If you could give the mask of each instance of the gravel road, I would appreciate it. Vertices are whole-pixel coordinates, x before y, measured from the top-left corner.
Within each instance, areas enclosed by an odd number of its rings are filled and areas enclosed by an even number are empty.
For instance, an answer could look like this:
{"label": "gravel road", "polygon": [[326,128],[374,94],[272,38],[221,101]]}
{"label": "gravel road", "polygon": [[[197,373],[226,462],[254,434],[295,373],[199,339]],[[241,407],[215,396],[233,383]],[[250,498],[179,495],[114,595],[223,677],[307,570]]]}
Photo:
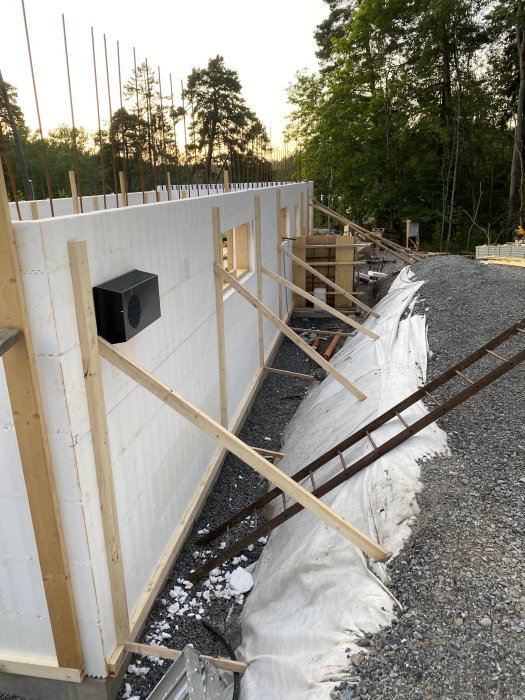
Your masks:
{"label": "gravel road", "polygon": [[[417,496],[421,511],[407,545],[387,567],[392,580],[390,587],[404,609],[392,627],[362,640],[363,654],[355,655],[351,666],[357,682],[347,684],[332,693],[332,698],[409,699],[459,698],[520,700],[525,697],[525,577],[523,568],[525,495],[525,363],[440,420],[440,426],[447,432],[451,456],[431,459],[422,464],[423,491]],[[489,266],[457,256],[430,258],[411,267],[417,279],[427,280],[421,291],[420,309],[427,311],[429,351],[428,380],[434,377],[525,316],[525,268]],[[504,351],[525,347],[525,337],[521,336]]]}

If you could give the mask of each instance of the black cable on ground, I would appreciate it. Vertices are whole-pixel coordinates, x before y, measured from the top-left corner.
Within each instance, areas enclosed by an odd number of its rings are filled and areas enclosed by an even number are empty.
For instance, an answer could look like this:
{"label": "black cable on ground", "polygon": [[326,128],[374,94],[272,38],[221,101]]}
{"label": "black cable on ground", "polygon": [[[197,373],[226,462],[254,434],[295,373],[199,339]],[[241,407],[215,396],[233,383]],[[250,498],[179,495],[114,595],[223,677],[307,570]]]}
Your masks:
{"label": "black cable on ground", "polygon": [[[237,658],[233,649],[230,644],[221,632],[216,628],[205,620],[201,620],[202,625],[206,629],[221,642],[232,660],[237,661]],[[233,673],[234,680],[234,684],[232,700],[237,700],[240,696],[240,675],[237,671]]]}

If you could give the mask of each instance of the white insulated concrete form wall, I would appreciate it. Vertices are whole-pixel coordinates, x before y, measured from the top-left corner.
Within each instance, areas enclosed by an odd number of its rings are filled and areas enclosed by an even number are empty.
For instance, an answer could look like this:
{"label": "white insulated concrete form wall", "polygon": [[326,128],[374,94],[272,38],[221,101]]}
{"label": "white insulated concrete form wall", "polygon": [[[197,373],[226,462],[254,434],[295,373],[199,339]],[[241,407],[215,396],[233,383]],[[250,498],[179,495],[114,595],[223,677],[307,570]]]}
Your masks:
{"label": "white insulated concrete form wall", "polygon": [[[13,224],[44,405],[44,412],[55,475],[87,675],[106,677],[106,663],[116,646],[107,567],[67,245],[68,240],[86,239],[92,281],[95,285],[135,268],[159,274],[162,318],[120,348],[215,419],[220,421],[220,410],[216,307],[213,270],[212,207],[219,207],[222,232],[249,222],[251,269],[241,283],[256,294],[254,266],[254,194],[261,196],[262,265],[277,271],[278,219],[277,202],[288,209],[287,235],[295,236],[298,223],[308,224],[308,183],[117,209]],[[220,453],[217,444],[109,364],[103,362],[103,380],[129,613],[131,618],[158,566],[177,533],[196,492]],[[0,362],[0,552],[0,658],[55,662],[54,646],[3,369]],[[260,375],[257,311],[231,289],[224,294],[229,426],[235,426]],[[265,277],[263,302],[278,314],[277,284]],[[278,339],[275,327],[264,321],[264,344],[267,355]],[[283,318],[292,307],[291,295],[283,293]],[[286,277],[291,278],[291,265],[286,265]]]}

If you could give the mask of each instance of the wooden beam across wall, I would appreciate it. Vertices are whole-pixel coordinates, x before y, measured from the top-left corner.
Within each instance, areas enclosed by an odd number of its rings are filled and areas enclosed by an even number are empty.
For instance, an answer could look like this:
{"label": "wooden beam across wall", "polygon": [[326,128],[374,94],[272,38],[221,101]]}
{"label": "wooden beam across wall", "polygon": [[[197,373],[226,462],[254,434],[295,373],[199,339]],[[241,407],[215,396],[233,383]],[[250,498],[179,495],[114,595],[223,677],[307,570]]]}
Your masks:
{"label": "wooden beam across wall", "polygon": [[271,464],[237,437],[148,371],[105,340],[99,337],[99,348],[101,356],[181,415],[202,431],[219,442],[223,446],[318,518],[376,560],[383,560],[388,556],[388,552],[372,540],[364,533],[343,518],[283,472]]}
{"label": "wooden beam across wall", "polygon": [[332,375],[339,383],[357,398],[360,400],[365,400],[367,396],[356,387],[341,373],[317,353],[301,338],[295,333],[268,308],[238,282],[233,276],[226,272],[223,268],[216,265],[215,268],[216,272],[248,301],[253,306],[262,312],[264,316],[270,320],[278,329],[300,348],[317,364],[328,373]]}
{"label": "wooden beam across wall", "polygon": [[379,336],[362,325],[313,296],[306,292],[287,280],[280,277],[265,267],[262,268],[263,273],[275,281],[281,286],[289,288],[295,293],[304,298],[333,316],[366,335],[374,340],[378,340]]}
{"label": "wooden beam across wall", "polygon": [[3,356],[3,361],[35,538],[58,666],[81,671],[83,667],[83,658],[78,625],[52,462],[49,447],[32,341],[23,292],[21,276],[4,179],[0,168],[0,327],[19,328],[23,337]]}
{"label": "wooden beam across wall", "polygon": [[[161,646],[128,642],[124,646],[125,650],[136,654],[176,661],[181,656],[183,652],[179,650],[171,649],[165,646]],[[198,655],[201,660],[210,662],[218,669],[239,673],[244,673],[247,669],[249,665],[244,662],[236,661],[231,659],[221,658],[205,655]]]}
{"label": "wooden beam across wall", "polygon": [[[221,425],[226,428],[228,427],[228,403],[227,380],[225,333],[224,292],[221,278],[215,274],[215,286],[218,352],[219,373],[220,407]],[[223,255],[222,236],[220,218],[220,209],[217,207],[212,207],[212,230],[214,257],[215,265],[223,266]],[[228,249],[228,256],[230,253],[230,249]]]}
{"label": "wooden beam across wall", "polygon": [[83,367],[86,392],[90,422],[102,521],[117,643],[121,644],[128,640],[130,631],[128,606],[120,540],[106,412],[98,346],[98,338],[86,240],[68,241],[68,246]]}
{"label": "wooden beam across wall", "polygon": [[309,265],[300,258],[288,250],[284,246],[280,246],[281,252],[291,259],[295,263],[325,283],[338,293],[342,295],[347,299],[353,302],[355,305],[364,310],[374,317],[379,318],[380,314],[378,313],[341,287]]}

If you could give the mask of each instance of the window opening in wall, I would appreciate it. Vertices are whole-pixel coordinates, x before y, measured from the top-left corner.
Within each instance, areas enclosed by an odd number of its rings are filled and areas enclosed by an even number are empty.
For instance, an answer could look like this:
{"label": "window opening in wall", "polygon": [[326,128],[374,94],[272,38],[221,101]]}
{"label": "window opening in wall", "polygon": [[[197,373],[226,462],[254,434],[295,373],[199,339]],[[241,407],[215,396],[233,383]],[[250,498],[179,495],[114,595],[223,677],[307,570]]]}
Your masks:
{"label": "window opening in wall", "polygon": [[[247,273],[251,270],[250,259],[250,223],[248,222],[232,229],[223,234],[223,268],[238,279]],[[229,286],[227,282],[223,282],[223,289],[227,289]]]}

